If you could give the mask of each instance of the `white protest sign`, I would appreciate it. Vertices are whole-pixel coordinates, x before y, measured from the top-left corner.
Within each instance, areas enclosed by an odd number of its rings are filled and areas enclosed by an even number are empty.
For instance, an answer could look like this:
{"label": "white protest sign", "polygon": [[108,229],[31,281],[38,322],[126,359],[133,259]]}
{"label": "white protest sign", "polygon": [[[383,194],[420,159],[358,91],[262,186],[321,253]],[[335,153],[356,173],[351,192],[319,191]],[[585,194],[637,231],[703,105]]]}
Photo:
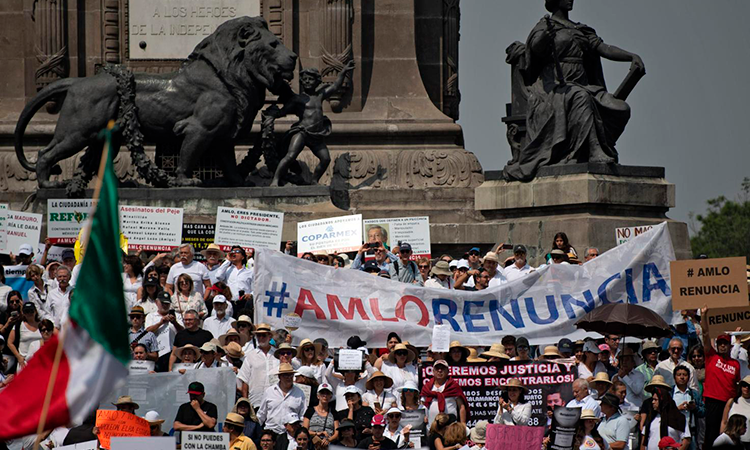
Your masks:
{"label": "white protest sign", "polygon": [[[176,440],[174,436],[166,436],[164,437],[113,437],[111,440],[111,446],[110,450],[174,450],[176,446]],[[97,449],[94,445],[91,449]],[[92,442],[96,445],[96,440]],[[79,450],[77,446],[75,450]]]}
{"label": "white protest sign", "polygon": [[305,405],[308,405],[310,401],[310,398],[312,394],[312,387],[309,385],[297,383],[293,384],[298,387],[303,393],[305,397]]}
{"label": "white protest sign", "polygon": [[447,323],[433,326],[432,345],[432,352],[448,352],[450,344],[450,327]]}
{"label": "white protest sign", "polygon": [[615,233],[616,245],[620,245],[639,235],[644,233],[649,230],[653,228],[653,225],[646,225],[644,226],[628,227],[616,228]]}
{"label": "white protest sign", "polygon": [[362,246],[362,214],[357,214],[298,223],[297,236],[298,258],[307,252],[323,252],[328,253],[356,251]]}
{"label": "white protest sign", "polygon": [[35,246],[40,242],[41,229],[43,221],[42,215],[17,211],[8,210],[6,250],[17,255],[21,245],[28,244]]}
{"label": "white protest sign", "polygon": [[52,243],[67,244],[74,244],[80,230],[85,224],[86,220],[90,213],[94,203],[92,199],[47,199],[47,236]]}
{"label": "white protest sign", "polygon": [[132,360],[129,364],[128,368],[130,375],[147,374],[154,371],[155,365],[155,361],[139,360]]}
{"label": "white protest sign", "polygon": [[172,372],[177,372],[181,370],[194,370],[196,364],[194,363],[174,363],[173,366]]}
{"label": "white protest sign", "polygon": [[180,245],[182,236],[183,208],[173,208],[142,206],[136,206],[120,205],[120,223],[121,231],[128,240],[128,248],[134,250],[169,251]]}
{"label": "white protest sign", "polygon": [[365,242],[381,241],[388,244],[390,248],[396,247],[399,242],[409,243],[412,248],[412,259],[416,259],[422,257],[431,258],[431,247],[429,221],[429,217],[423,217],[368,219],[363,221],[365,237]]}
{"label": "white protest sign", "polygon": [[229,433],[201,432],[193,432],[183,431],[181,434],[181,448],[184,450],[228,450],[229,444]]}
{"label": "white protest sign", "polygon": [[7,248],[7,225],[9,204],[0,204],[0,253],[7,253],[6,246]]}
{"label": "white protest sign", "polygon": [[280,249],[281,238],[284,220],[284,214],[280,212],[259,211],[219,206],[217,210],[214,243],[222,247],[222,250],[227,251],[234,245],[239,245],[246,249],[266,248],[276,250]]}
{"label": "white protest sign", "polygon": [[350,349],[340,349],[338,356],[338,371],[347,370],[355,370],[360,371],[362,368],[362,351],[358,350]]}
{"label": "white protest sign", "polygon": [[302,319],[301,317],[293,313],[284,316],[284,328],[285,328],[291,331],[295,331],[301,325]]}
{"label": "white protest sign", "polygon": [[[98,446],[98,442],[99,441],[95,440],[85,442],[57,447],[55,446],[56,450],[97,450]],[[114,446],[111,450],[116,450]]]}
{"label": "white protest sign", "polygon": [[[47,255],[47,261],[48,263],[52,261],[62,262],[63,260],[62,255],[63,251],[71,247],[65,247],[54,245],[49,248]],[[41,264],[42,258],[46,245],[43,243],[38,243],[35,253],[31,261],[35,264]]]}

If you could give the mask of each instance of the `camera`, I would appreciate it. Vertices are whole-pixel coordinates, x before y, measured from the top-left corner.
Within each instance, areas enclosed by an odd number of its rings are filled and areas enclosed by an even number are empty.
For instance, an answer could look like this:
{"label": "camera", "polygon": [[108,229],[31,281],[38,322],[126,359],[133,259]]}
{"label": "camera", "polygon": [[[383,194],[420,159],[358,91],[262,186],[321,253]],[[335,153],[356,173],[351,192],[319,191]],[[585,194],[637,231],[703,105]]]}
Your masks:
{"label": "camera", "polygon": [[170,309],[168,313],[169,314],[175,316],[176,316],[176,311],[174,309]]}

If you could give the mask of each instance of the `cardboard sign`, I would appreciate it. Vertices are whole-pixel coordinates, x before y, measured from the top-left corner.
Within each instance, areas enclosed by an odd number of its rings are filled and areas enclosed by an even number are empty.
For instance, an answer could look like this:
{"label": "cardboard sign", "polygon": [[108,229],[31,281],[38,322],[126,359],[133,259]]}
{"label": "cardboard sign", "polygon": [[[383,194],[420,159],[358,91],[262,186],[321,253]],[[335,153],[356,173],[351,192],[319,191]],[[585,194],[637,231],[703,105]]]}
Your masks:
{"label": "cardboard sign", "polygon": [[6,249],[7,245],[7,234],[8,214],[9,204],[0,204],[0,253],[8,253]]}
{"label": "cardboard sign", "polygon": [[722,334],[735,331],[739,327],[746,331],[750,331],[750,306],[743,307],[723,308],[709,308],[707,312],[707,319],[709,336],[713,339]]}
{"label": "cardboard sign", "polygon": [[181,445],[183,450],[228,450],[229,444],[229,433],[201,432],[189,432],[185,431],[181,433]]}
{"label": "cardboard sign", "polygon": [[7,210],[7,230],[6,251],[17,255],[21,245],[28,244],[35,246],[40,242],[41,229],[43,221],[42,215],[17,211]]}
{"label": "cardboard sign", "polygon": [[653,224],[644,226],[628,227],[616,228],[615,233],[616,245],[620,245],[639,235],[644,233],[649,230],[653,228]]}
{"label": "cardboard sign", "polygon": [[128,438],[114,437],[111,440],[111,450],[174,450],[176,446],[176,440],[174,436],[167,436],[163,437],[126,437]]}
{"label": "cardboard sign", "polygon": [[183,208],[174,208],[120,205],[120,223],[121,231],[128,240],[128,248],[134,250],[163,251],[170,251],[180,245],[182,234]]}
{"label": "cardboard sign", "polygon": [[195,260],[204,261],[205,257],[200,252],[206,249],[210,244],[214,242],[215,228],[215,223],[205,224],[183,223],[182,232],[182,243],[191,244],[195,250]]}
{"label": "cardboard sign", "polygon": [[226,207],[217,207],[215,241],[223,250],[228,251],[234,245],[241,245],[246,251],[250,249],[265,248],[276,250],[280,249],[281,238],[284,219],[284,213],[278,212],[260,211]]}
{"label": "cardboard sign", "polygon": [[80,230],[84,225],[91,211],[94,204],[93,199],[47,199],[47,235],[52,243],[69,244],[74,244]]}
{"label": "cardboard sign", "polygon": [[412,248],[412,254],[411,259],[415,260],[421,257],[431,258],[431,247],[429,221],[429,217],[423,217],[398,218],[380,219],[368,219],[363,222],[365,242],[380,241],[388,244],[390,248],[396,247],[399,242],[405,242],[410,244]]}
{"label": "cardboard sign", "polygon": [[110,449],[110,439],[113,437],[146,437],[150,436],[150,427],[148,422],[142,418],[130,413],[122,411],[102,410],[96,411],[96,425],[99,430],[98,436],[101,448]]}
{"label": "cardboard sign", "polygon": [[673,310],[697,309],[707,305],[715,308],[748,306],[748,291],[746,265],[746,258],[742,257],[726,258],[672,261],[670,265]]}
{"label": "cardboard sign", "polygon": [[362,245],[362,215],[358,214],[297,223],[297,236],[298,258],[307,252],[323,252],[327,253],[357,251]]}
{"label": "cardboard sign", "polygon": [[486,446],[488,450],[507,450],[530,449],[540,449],[544,437],[544,427],[540,426],[535,427],[521,426],[511,426],[496,424],[489,424],[486,433]]}

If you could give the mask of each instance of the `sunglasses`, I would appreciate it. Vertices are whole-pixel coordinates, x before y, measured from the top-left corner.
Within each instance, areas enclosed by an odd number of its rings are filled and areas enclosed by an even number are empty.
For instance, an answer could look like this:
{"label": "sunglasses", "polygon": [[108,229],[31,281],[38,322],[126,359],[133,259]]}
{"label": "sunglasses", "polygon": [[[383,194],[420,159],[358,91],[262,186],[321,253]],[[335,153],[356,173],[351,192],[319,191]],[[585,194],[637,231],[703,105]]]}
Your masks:
{"label": "sunglasses", "polygon": [[673,351],[681,351],[684,349],[681,347],[672,347],[668,350],[675,352]]}
{"label": "sunglasses", "polygon": [[45,333],[52,332],[52,330],[47,328],[39,328],[40,333]]}
{"label": "sunglasses", "polygon": [[315,348],[313,347],[308,347],[303,349],[304,352],[314,352],[315,350]]}
{"label": "sunglasses", "polygon": [[419,269],[428,269],[431,267],[428,265],[418,265]]}
{"label": "sunglasses", "polygon": [[407,254],[411,253],[411,250],[400,250],[400,253],[403,254]]}
{"label": "sunglasses", "polygon": [[243,323],[244,324],[239,324],[238,327],[241,328],[249,328],[250,326],[249,324],[245,324]]}
{"label": "sunglasses", "polygon": [[140,318],[143,316],[139,315],[130,315],[129,317],[131,320]]}
{"label": "sunglasses", "polygon": [[477,252],[470,252],[469,255],[472,256],[479,256],[479,253]]}
{"label": "sunglasses", "polygon": [[234,250],[229,252],[231,253],[229,254],[239,254],[243,253],[239,250]]}
{"label": "sunglasses", "polygon": [[387,415],[388,418],[391,419],[401,418],[401,414],[391,414]]}
{"label": "sunglasses", "polygon": [[283,352],[275,352],[280,356],[290,356],[294,353],[285,351]]}

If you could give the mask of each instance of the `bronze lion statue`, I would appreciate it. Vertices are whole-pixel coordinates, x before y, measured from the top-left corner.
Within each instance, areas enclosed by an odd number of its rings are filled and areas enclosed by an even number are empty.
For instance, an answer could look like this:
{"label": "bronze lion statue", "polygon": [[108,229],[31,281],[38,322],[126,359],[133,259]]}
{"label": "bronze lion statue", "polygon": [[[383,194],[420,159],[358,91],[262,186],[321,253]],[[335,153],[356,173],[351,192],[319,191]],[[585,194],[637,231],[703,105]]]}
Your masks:
{"label": "bronze lion statue", "polygon": [[[57,163],[72,156],[87,147],[79,169],[90,173],[87,182],[95,171],[102,150],[97,135],[110,120],[117,120],[122,138],[128,146],[141,175],[154,185],[169,186],[184,186],[200,184],[198,180],[191,178],[193,168],[202,155],[210,151],[223,168],[227,183],[240,186],[244,180],[237,170],[234,147],[237,138],[249,132],[253,121],[264,101],[267,89],[276,95],[288,92],[297,58],[268,28],[263,18],[240,17],[223,23],[209,36],[199,43],[178,71],[166,74],[132,74],[120,66],[111,66],[91,77],[63,79],[49,85],[27,104],[19,118],[15,132],[16,153],[23,168],[36,172],[40,188],[60,187],[61,183],[49,180]],[[43,106],[53,100],[62,103],[53,139],[39,154],[35,165],[28,162],[23,151],[23,134],[33,115]],[[179,145],[179,162],[174,178],[154,175],[158,170],[142,151],[143,138],[160,145]],[[133,154],[140,146],[140,155]]]}

